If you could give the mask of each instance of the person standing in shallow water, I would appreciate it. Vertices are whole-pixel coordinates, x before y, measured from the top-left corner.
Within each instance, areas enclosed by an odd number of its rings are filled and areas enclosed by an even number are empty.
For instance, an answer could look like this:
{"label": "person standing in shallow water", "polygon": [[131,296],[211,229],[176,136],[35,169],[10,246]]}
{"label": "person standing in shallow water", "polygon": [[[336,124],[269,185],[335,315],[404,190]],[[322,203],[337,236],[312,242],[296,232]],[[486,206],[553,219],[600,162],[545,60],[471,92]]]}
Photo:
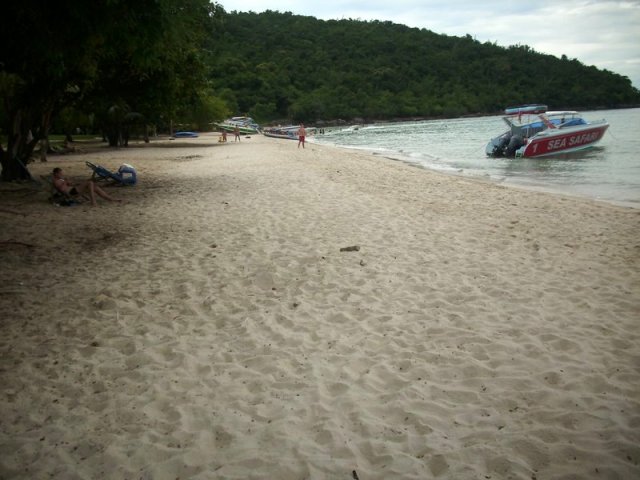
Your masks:
{"label": "person standing in shallow water", "polygon": [[300,124],[300,126],[297,132],[297,133],[299,140],[298,144],[298,148],[300,148],[301,143],[304,150],[305,146],[306,131],[304,127],[304,124]]}
{"label": "person standing in shallow water", "polygon": [[238,126],[235,126],[234,131],[234,142],[237,141],[239,142],[240,140],[240,131]]}

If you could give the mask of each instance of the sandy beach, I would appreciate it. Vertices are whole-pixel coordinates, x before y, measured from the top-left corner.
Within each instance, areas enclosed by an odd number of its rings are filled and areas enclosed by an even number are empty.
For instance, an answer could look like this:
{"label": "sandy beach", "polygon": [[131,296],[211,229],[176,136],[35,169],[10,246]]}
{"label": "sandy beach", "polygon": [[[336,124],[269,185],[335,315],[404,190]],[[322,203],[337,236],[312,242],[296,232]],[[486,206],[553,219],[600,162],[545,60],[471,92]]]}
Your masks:
{"label": "sandy beach", "polygon": [[123,149],[59,156],[29,166],[36,179],[60,165],[75,180],[89,177],[86,161],[115,170],[124,162],[136,167],[140,181],[135,187],[106,187],[110,194],[126,202],[59,207],[47,202],[48,191],[22,185],[0,185],[0,299],[1,322],[0,479],[358,479],[640,479],[640,210],[513,188],[431,172],[375,155],[310,144],[299,150],[295,142],[256,136],[221,145],[214,134],[199,138],[139,144]]}

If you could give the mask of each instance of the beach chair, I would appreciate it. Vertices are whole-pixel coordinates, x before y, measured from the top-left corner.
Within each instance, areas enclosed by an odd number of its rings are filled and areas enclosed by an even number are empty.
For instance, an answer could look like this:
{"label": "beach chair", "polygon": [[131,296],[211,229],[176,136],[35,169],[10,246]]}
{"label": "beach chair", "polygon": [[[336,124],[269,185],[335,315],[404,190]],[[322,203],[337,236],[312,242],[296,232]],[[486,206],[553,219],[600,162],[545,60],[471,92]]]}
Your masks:
{"label": "beach chair", "polygon": [[137,176],[135,168],[130,165],[126,164],[121,165],[117,172],[113,172],[99,165],[95,165],[87,161],[86,164],[93,172],[92,176],[92,180],[99,181],[101,180],[112,181],[120,185],[135,185],[137,182]]}

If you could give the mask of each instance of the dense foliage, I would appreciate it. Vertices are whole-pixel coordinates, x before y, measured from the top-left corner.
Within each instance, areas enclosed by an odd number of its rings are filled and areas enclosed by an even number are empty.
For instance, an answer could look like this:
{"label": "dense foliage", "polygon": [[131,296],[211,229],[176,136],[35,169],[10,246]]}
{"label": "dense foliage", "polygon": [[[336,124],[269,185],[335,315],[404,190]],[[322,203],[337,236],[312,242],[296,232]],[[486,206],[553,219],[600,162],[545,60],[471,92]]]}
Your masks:
{"label": "dense foliage", "polygon": [[[217,7],[208,0],[140,0],[136,2],[125,0],[62,0],[54,2],[23,0],[19,2],[10,2],[3,6],[3,26],[0,30],[0,117],[2,133],[7,136],[6,146],[0,145],[0,162],[2,166],[2,179],[10,180],[30,177],[25,167],[37,143],[46,140],[53,124],[66,129],[83,118],[93,120],[92,128],[102,131],[114,146],[124,144],[129,127],[136,122],[144,124],[167,122],[183,111],[193,112],[206,106],[216,106],[205,72],[203,41],[214,31],[218,14]],[[46,145],[39,150],[46,152]]]}
{"label": "dense foliage", "polygon": [[525,46],[502,47],[474,40],[471,36],[452,37],[388,22],[348,20],[322,21],[314,18],[270,11],[262,13],[228,13],[210,0],[61,0],[54,2],[24,0],[3,6],[4,23],[0,33],[0,132],[7,140],[0,145],[2,180],[29,178],[26,166],[37,144],[44,153],[50,131],[69,133],[80,127],[102,132],[112,145],[126,145],[128,132],[135,127],[145,128],[152,125],[166,131],[176,124],[203,130],[230,113],[249,114],[261,121],[276,120],[304,121],[452,116],[499,111],[507,105],[544,102],[553,108],[611,108],[640,104],[640,93],[625,76],[584,65],[577,60],[540,54]]}
{"label": "dense foliage", "polygon": [[640,93],[626,77],[572,60],[538,53],[526,46],[501,47],[490,43],[481,43],[470,37],[452,37],[388,22],[348,20],[323,21],[311,17],[268,11],[260,14],[233,12],[225,15],[224,28],[211,39],[212,58],[211,73],[217,91],[236,112],[250,114],[261,120],[278,118],[307,121],[362,117],[373,119],[408,117],[454,116],[484,112],[496,112],[508,105],[526,103],[545,103],[554,108],[580,108],[617,107],[640,103]]}

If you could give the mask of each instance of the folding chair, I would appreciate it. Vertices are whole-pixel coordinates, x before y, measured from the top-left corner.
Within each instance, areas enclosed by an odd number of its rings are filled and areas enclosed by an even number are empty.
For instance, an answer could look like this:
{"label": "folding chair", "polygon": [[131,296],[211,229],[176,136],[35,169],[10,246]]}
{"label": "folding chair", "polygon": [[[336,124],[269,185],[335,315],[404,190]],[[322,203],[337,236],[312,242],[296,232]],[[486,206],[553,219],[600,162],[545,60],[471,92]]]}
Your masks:
{"label": "folding chair", "polygon": [[87,161],[86,164],[93,172],[92,176],[92,180],[100,181],[101,180],[110,180],[122,185],[135,185],[137,182],[137,177],[135,168],[128,164],[124,164],[119,168],[117,172],[113,172],[99,165],[95,165]]}

